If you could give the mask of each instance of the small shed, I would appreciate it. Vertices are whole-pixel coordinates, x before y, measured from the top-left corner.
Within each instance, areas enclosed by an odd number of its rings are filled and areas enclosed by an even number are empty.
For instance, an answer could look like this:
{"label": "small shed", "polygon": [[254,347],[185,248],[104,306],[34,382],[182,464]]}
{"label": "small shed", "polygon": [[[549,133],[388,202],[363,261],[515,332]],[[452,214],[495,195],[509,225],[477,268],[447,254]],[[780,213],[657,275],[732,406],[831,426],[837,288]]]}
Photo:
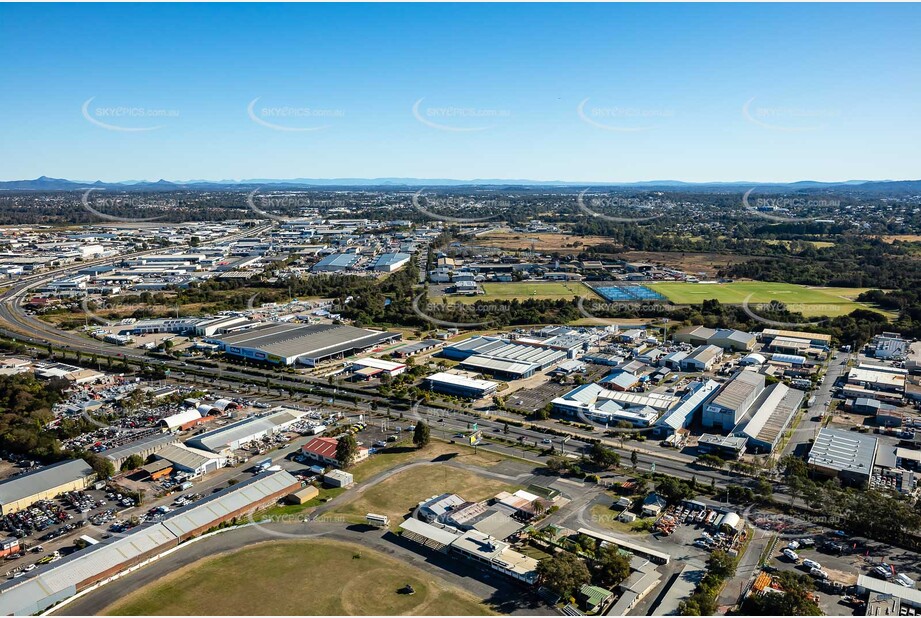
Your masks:
{"label": "small shed", "polygon": [[290,504],[301,505],[317,497],[319,494],[318,488],[312,485],[308,485],[286,496],[285,501]]}
{"label": "small shed", "polygon": [[353,476],[351,473],[340,470],[331,470],[324,475],[323,478],[324,483],[331,487],[346,487],[350,486],[354,483]]}

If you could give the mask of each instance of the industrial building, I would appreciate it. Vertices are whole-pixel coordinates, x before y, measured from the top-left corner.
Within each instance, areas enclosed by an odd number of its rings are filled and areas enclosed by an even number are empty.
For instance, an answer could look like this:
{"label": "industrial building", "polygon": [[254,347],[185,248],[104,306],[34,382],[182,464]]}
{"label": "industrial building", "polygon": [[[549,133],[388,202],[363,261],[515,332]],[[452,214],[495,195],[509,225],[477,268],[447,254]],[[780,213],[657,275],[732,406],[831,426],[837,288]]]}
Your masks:
{"label": "industrial building", "polygon": [[652,407],[645,405],[632,405],[628,402],[622,400],[618,401],[613,396],[615,392],[597,384],[591,383],[579,386],[565,394],[552,400],[552,407],[557,412],[579,418],[583,417],[601,423],[614,424],[620,421],[625,421],[636,427],[648,427],[655,423],[658,418],[658,412]]}
{"label": "industrial building", "polygon": [[746,416],[733,431],[734,435],[748,438],[747,448],[758,454],[771,453],[781,440],[783,433],[790,425],[796,412],[803,402],[805,395],[803,391],[792,389],[781,383],[776,383],[765,389],[753,405]]}
{"label": "industrial building", "polygon": [[404,521],[400,527],[402,536],[432,550],[457,555],[474,561],[514,579],[530,584],[537,583],[537,560],[513,550],[509,544],[473,529],[461,532],[411,518]]}
{"label": "industrial building", "polygon": [[410,262],[411,255],[404,253],[383,253],[377,257],[371,268],[375,271],[384,272],[395,272]]}
{"label": "industrial building", "polygon": [[877,438],[856,432],[823,428],[819,432],[808,455],[807,464],[814,473],[823,476],[839,478],[842,482],[862,486],[868,483],[873,470],[877,446]]}
{"label": "industrial building", "polygon": [[0,612],[4,615],[30,615],[38,613],[105,579],[109,578],[147,560],[154,559],[183,542],[224,522],[230,521],[276,501],[300,487],[300,483],[287,472],[279,471],[260,475],[224,489],[193,504],[164,515],[160,522],[137,527],[124,535],[117,535],[69,555],[22,578],[10,580],[0,585]]}
{"label": "industrial building", "polygon": [[64,492],[71,491],[80,491],[86,489],[95,474],[92,467],[82,459],[75,459],[47,466],[10,478],[0,483],[0,515],[5,516],[26,509],[39,500],[49,500]]}
{"label": "industrial building", "polygon": [[157,424],[168,431],[173,432],[181,430],[185,428],[189,425],[197,422],[201,422],[202,416],[201,412],[197,408],[192,408],[161,419]]}
{"label": "industrial building", "polygon": [[112,462],[116,469],[120,469],[123,463],[133,455],[137,455],[145,461],[150,457],[169,444],[173,444],[179,441],[179,437],[172,434],[166,434],[156,433],[139,440],[126,444],[122,446],[104,451],[101,454]]}
{"label": "industrial building", "polygon": [[443,348],[441,355],[450,359],[460,361],[461,367],[507,380],[529,378],[537,372],[545,370],[568,358],[570,345],[581,346],[582,340],[577,338],[567,343],[559,335],[545,339],[520,338],[513,341],[497,337],[475,336]]}
{"label": "industrial building", "polygon": [[498,383],[486,380],[476,379],[448,372],[440,372],[424,378],[428,388],[435,392],[471,399],[479,399],[493,394],[497,391]]}
{"label": "industrial building", "polygon": [[688,386],[688,391],[675,406],[670,409],[657,421],[655,433],[658,437],[667,437],[682,429],[687,429],[693,421],[695,415],[700,410],[714,397],[721,385],[712,379],[704,382],[691,382]]}
{"label": "industrial building", "polygon": [[170,444],[159,450],[154,457],[169,462],[174,469],[186,473],[195,478],[220,469],[227,465],[227,457],[221,455],[184,445]]}
{"label": "industrial building", "polygon": [[280,324],[274,323],[207,340],[216,345],[221,351],[229,355],[277,364],[292,365],[296,363],[314,366],[324,361],[349,356],[401,338],[400,333],[364,329],[346,325],[323,324],[319,325]]}
{"label": "industrial building", "polygon": [[725,436],[705,433],[699,437],[697,445],[697,452],[700,454],[711,454],[716,455],[724,459],[739,459],[745,450],[747,442],[747,438],[743,436]]}
{"label": "industrial building", "polygon": [[417,342],[409,343],[396,349],[391,352],[392,357],[406,358],[421,353],[427,352],[438,348],[442,346],[443,342],[436,339],[427,339]]}
{"label": "industrial building", "polygon": [[348,369],[357,379],[371,379],[385,374],[392,378],[397,376],[405,372],[408,367],[404,364],[370,357],[357,359],[348,363]]}
{"label": "industrial building", "polygon": [[359,255],[352,253],[340,253],[329,255],[323,258],[312,267],[313,272],[340,272],[348,270],[354,267],[359,261]]}
{"label": "industrial building", "polygon": [[765,379],[764,375],[751,371],[743,370],[736,373],[732,380],[726,383],[714,399],[703,408],[702,425],[706,428],[717,428],[727,432],[732,430],[761,394],[765,387]]}
{"label": "industrial building", "polygon": [[[325,464],[338,466],[341,465],[337,458],[337,453],[338,441],[336,438],[324,437],[315,437],[302,446],[302,454],[307,457]],[[364,460],[369,456],[369,449],[359,446],[356,453],[354,461],[356,462]]]}
{"label": "industrial building", "polygon": [[710,371],[715,363],[719,362],[722,357],[723,349],[715,345],[709,344],[704,344],[696,348],[679,362],[680,367],[683,371],[694,372],[701,372]]}
{"label": "industrial building", "polygon": [[789,339],[797,339],[804,340],[809,343],[810,347],[828,350],[831,346],[831,341],[832,337],[828,334],[768,328],[762,331],[760,338],[762,342],[769,344],[777,337],[783,337]]}
{"label": "industrial building", "polygon": [[898,394],[904,393],[907,376],[907,370],[887,366],[862,363],[855,367],[850,368],[847,375],[847,384],[857,386],[872,391],[881,391]]}
{"label": "industrial building", "polygon": [[757,339],[755,335],[750,333],[733,329],[714,329],[701,326],[693,326],[678,331],[673,337],[675,341],[697,346],[708,345],[714,345],[726,350],[749,352],[753,350]]}
{"label": "industrial building", "polygon": [[186,446],[228,456],[234,451],[239,449],[245,444],[256,441],[283,431],[303,417],[307,412],[282,408],[263,416],[253,416],[198,435],[186,441]]}

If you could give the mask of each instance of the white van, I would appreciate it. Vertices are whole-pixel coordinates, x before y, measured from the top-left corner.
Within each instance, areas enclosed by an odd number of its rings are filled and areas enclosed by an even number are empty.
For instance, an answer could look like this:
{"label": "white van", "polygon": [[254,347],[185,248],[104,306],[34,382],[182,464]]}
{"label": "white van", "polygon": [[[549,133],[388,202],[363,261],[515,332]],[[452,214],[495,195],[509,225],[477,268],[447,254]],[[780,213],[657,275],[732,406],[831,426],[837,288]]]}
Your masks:
{"label": "white van", "polygon": [[802,564],[807,568],[812,569],[817,569],[821,570],[821,564],[813,560],[809,559],[804,559]]}
{"label": "white van", "polygon": [[895,582],[905,587],[914,589],[916,582],[903,573],[899,573],[895,578]]}

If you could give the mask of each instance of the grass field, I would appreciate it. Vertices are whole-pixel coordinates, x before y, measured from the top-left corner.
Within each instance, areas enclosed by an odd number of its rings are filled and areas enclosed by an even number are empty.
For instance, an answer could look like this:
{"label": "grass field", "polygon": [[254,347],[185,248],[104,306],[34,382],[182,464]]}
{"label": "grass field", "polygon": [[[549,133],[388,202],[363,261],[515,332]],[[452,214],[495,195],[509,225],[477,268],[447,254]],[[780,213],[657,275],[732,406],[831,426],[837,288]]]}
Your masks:
{"label": "grass field", "polygon": [[365,515],[370,512],[387,515],[391,520],[394,530],[403,520],[405,515],[411,511],[420,502],[430,497],[444,493],[457,493],[467,500],[474,501],[485,500],[504,490],[516,490],[506,482],[442,464],[432,464],[408,469],[397,473],[360,494],[353,500],[337,507],[333,514],[345,516],[349,520],[359,522],[364,521]]}
{"label": "grass field", "polygon": [[805,316],[825,316],[834,317],[847,314],[859,307],[871,309],[871,307],[857,303],[852,300],[868,288],[822,288],[780,283],[750,281],[719,284],[702,284],[678,282],[663,282],[643,284],[667,297],[671,301],[677,304],[699,304],[708,299],[714,299],[726,304],[741,304],[750,294],[749,304],[768,303],[775,300],[786,304],[791,311],[802,313]]}
{"label": "grass field", "polygon": [[[493,613],[490,608],[468,593],[430,574],[378,552],[356,544],[328,541],[290,541],[265,543],[203,560],[187,566],[152,584],[136,591],[105,610],[105,615],[453,615],[487,615]],[[399,590],[409,583],[416,590],[414,595],[400,594]]]}
{"label": "grass field", "polygon": [[578,296],[595,299],[599,298],[592,290],[580,282],[510,282],[506,283],[484,283],[480,285],[485,294],[466,297],[449,297],[449,303],[458,302],[468,304],[480,301],[500,301],[538,299],[563,299],[568,300]]}

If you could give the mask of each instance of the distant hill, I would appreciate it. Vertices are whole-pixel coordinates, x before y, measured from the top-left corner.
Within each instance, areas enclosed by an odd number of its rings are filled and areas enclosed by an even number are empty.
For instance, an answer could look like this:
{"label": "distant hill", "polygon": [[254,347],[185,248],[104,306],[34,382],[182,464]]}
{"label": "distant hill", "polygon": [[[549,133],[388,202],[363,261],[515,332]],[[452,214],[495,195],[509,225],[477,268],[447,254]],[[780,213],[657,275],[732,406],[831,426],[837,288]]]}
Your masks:
{"label": "distant hill", "polygon": [[342,178],[320,179],[305,178],[283,179],[256,179],[211,181],[205,180],[173,181],[162,179],[155,181],[130,181],[107,183],[100,181],[78,181],[42,176],[32,180],[0,181],[0,191],[75,191],[95,188],[128,191],[223,190],[239,190],[259,187],[292,188],[304,187],[345,188],[367,187],[372,188],[468,187],[513,188],[619,188],[630,189],[701,192],[744,190],[757,187],[759,191],[790,191],[841,190],[849,193],[886,194],[902,193],[915,194],[921,193],[921,180],[877,181],[852,180],[837,182],[800,181],[789,183],[761,183],[750,181],[740,181],[693,183],[674,180],[660,180],[624,183],[603,182],[538,181],[523,179],[473,179],[469,180],[405,178]]}

